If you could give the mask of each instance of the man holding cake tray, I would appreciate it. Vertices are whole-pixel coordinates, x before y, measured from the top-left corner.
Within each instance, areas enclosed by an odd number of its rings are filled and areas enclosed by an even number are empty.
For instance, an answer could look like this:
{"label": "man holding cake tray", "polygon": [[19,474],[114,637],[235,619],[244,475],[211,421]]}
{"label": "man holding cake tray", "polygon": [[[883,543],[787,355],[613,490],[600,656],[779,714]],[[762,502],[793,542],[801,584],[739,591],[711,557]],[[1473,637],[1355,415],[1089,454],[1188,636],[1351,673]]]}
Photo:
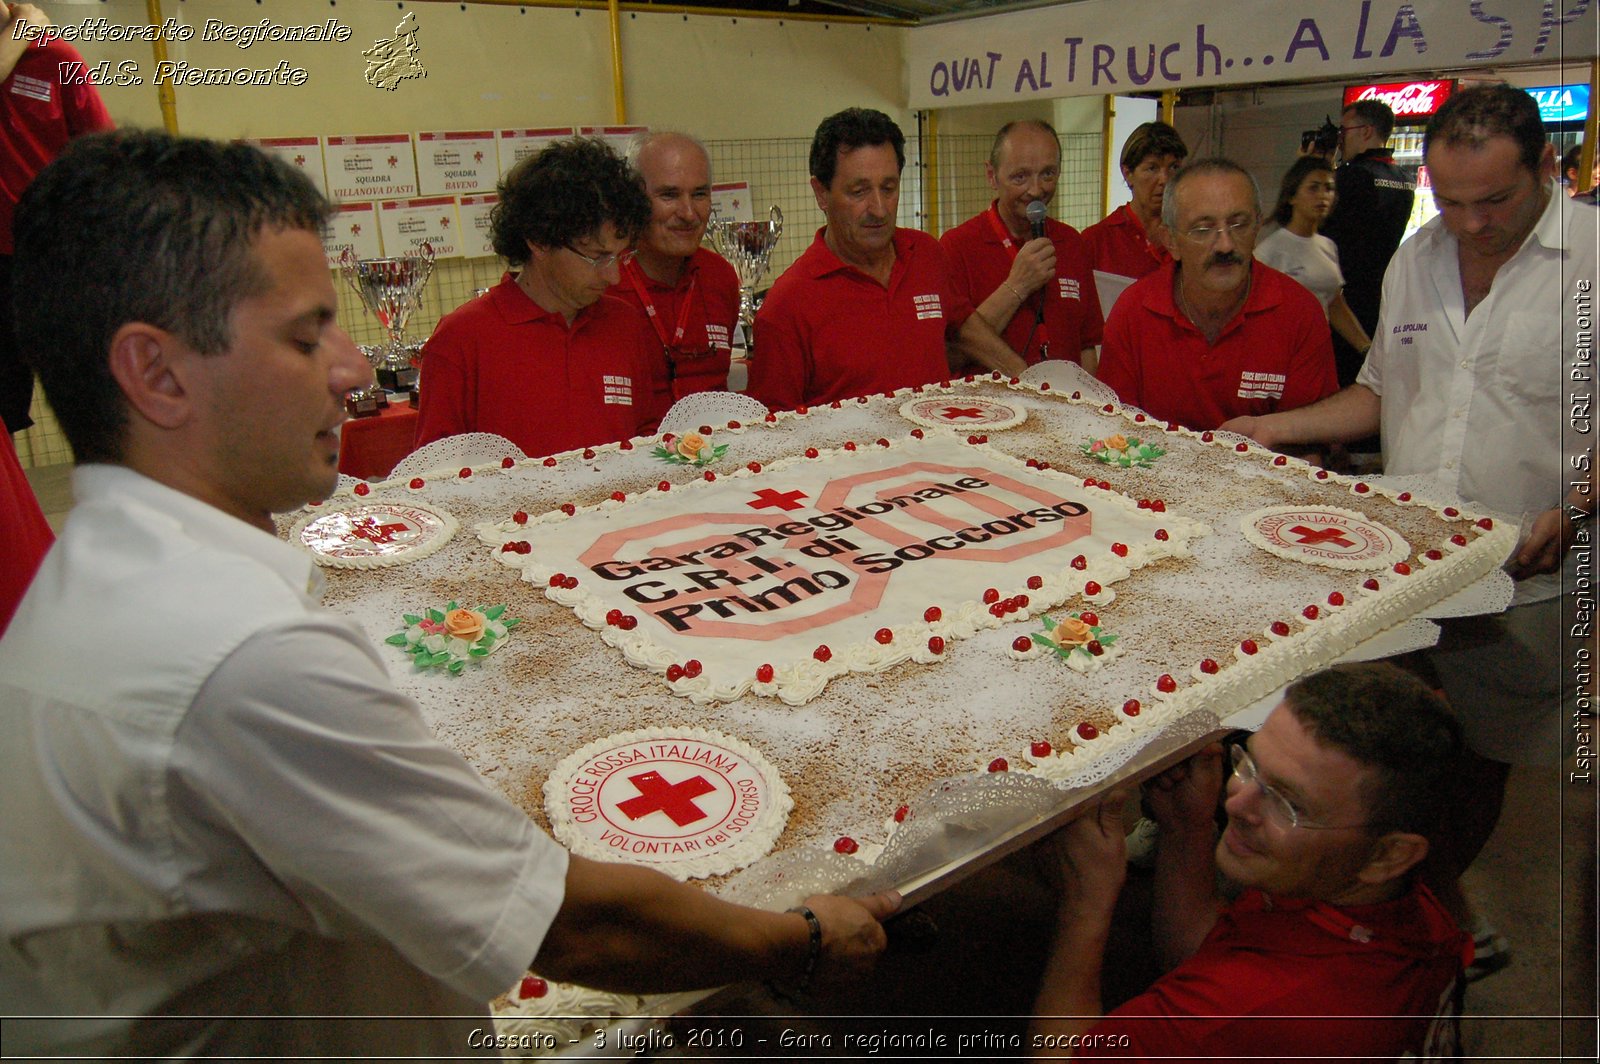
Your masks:
{"label": "man holding cake tray", "polygon": [[[1126,869],[1121,796],[1113,796],[1056,834],[1042,854],[1061,883],[1056,934],[1029,1032],[1035,1055],[1131,1060],[1338,1057],[1365,1060],[1448,1059],[1457,1045],[1463,965],[1472,954],[1466,937],[1416,874],[1446,809],[1446,783],[1462,749],[1458,724],[1421,682],[1388,664],[1332,668],[1297,681],[1248,743],[1231,748],[1231,775],[1215,745],[1148,784],[1144,806],[1159,825],[1149,918],[1163,977],[1102,1017],[1101,975],[1112,917]],[[1226,795],[1227,826],[1218,839],[1214,817],[1220,792]],[[1224,906],[1218,891],[1218,874],[1243,892]]]}
{"label": "man holding cake tray", "polygon": [[0,644],[0,768],[8,787],[0,839],[0,986],[7,1052],[108,1057],[451,1057],[494,1054],[486,1004],[534,966],[550,977],[634,992],[710,986],[747,978],[827,979],[864,968],[886,941],[879,923],[899,898],[815,896],[783,915],[734,906],[651,870],[571,857],[434,736],[417,705],[397,692],[361,629],[316,605],[323,578],[304,553],[278,540],[270,517],[333,489],[344,392],[371,380],[370,367],[335,320],[336,299],[319,234],[331,208],[301,174],[247,146],[129,131],[88,136],[70,145],[25,193],[17,214],[18,264],[33,286],[17,309],[27,354],[75,451],[77,505]]}
{"label": "man holding cake tray", "polygon": [[827,117],[817,128],[810,150],[811,187],[827,221],[805,253],[778,278],[756,315],[756,350],[750,366],[749,394],[772,408],[791,409],[949,379],[951,359],[974,360],[986,369],[1017,376],[1027,366],[954,285],[945,251],[934,238],[918,230],[897,227],[896,219],[905,137],[893,120],[877,110],[852,108]]}
{"label": "man holding cake tray", "polygon": [[1371,350],[1355,384],[1320,403],[1297,411],[1228,422],[1223,428],[1248,434],[1266,446],[1359,439],[1380,429],[1386,474],[1426,476],[1468,502],[1524,517],[1524,539],[1508,566],[1517,586],[1510,608],[1502,614],[1443,619],[1440,644],[1420,656],[1460,715],[1472,759],[1461,777],[1451,832],[1440,841],[1428,878],[1442,899],[1475,935],[1490,970],[1507,962],[1504,943],[1473,916],[1455,881],[1475,857],[1498,822],[1510,766],[1552,764],[1559,758],[1561,725],[1576,709],[1577,684],[1562,684],[1562,572],[1580,523],[1594,514],[1592,469],[1569,465],[1564,454],[1562,389],[1567,361],[1587,329],[1588,293],[1598,281],[1596,247],[1600,211],[1557,193],[1554,157],[1533,99],[1520,89],[1497,83],[1457,92],[1429,121],[1423,147],[1440,215],[1400,248],[1385,277],[1381,314]]}

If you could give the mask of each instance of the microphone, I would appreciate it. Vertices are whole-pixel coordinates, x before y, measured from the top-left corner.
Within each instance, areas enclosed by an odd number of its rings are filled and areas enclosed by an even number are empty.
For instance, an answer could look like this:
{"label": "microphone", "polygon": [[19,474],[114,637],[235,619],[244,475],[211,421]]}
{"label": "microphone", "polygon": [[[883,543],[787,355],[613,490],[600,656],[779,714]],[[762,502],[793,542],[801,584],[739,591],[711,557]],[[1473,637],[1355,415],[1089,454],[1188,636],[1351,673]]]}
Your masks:
{"label": "microphone", "polygon": [[1047,205],[1041,200],[1034,200],[1027,205],[1025,212],[1031,225],[1032,237],[1036,239],[1045,235],[1045,222],[1047,214]]}

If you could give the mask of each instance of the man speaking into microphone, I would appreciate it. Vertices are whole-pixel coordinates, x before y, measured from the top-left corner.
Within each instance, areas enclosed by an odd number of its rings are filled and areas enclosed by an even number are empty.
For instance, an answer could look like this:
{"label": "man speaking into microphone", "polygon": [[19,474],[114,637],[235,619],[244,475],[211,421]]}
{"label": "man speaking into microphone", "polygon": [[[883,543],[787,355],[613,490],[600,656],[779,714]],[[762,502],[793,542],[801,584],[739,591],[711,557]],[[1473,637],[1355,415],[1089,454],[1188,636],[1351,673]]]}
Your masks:
{"label": "man speaking into microphone", "polygon": [[943,235],[941,241],[950,259],[953,283],[1029,365],[1051,358],[1079,362],[1092,374],[1096,369],[1103,322],[1087,248],[1077,229],[1047,217],[1059,176],[1061,153],[1059,138],[1049,123],[1023,119],[1006,124],[997,133],[984,172],[997,197],[989,208]]}

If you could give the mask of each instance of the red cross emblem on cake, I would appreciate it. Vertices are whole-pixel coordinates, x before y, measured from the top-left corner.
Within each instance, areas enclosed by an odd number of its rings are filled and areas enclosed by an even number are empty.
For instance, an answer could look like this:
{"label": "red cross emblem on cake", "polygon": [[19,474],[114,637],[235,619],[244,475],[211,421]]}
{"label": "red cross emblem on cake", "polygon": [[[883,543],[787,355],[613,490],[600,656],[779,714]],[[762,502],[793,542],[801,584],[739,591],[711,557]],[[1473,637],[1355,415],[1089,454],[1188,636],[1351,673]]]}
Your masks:
{"label": "red cross emblem on cake", "polygon": [[617,808],[631,819],[637,820],[656,812],[662,812],[680,828],[706,818],[706,813],[694,804],[693,799],[715,791],[715,786],[698,774],[675,784],[669,784],[657,770],[627,777],[638,790],[638,795],[618,803]]}
{"label": "red cross emblem on cake", "polygon": [[790,511],[804,508],[800,500],[808,497],[806,493],[797,489],[788,491],[781,491],[771,488],[763,488],[754,493],[753,499],[745,504],[752,509],[776,508],[786,511]]}
{"label": "red cross emblem on cake", "polygon": [[899,412],[902,417],[915,423],[932,427],[979,428],[989,430],[998,430],[1013,427],[1025,420],[1026,410],[1016,403],[985,397],[954,398],[947,396],[913,398],[901,405]]}
{"label": "red cross emblem on cake", "polygon": [[1409,556],[1410,546],[1397,533],[1359,513],[1332,506],[1279,506],[1257,511],[1241,519],[1241,528],[1248,540],[1258,548],[1290,560],[1352,570],[1380,569]]}

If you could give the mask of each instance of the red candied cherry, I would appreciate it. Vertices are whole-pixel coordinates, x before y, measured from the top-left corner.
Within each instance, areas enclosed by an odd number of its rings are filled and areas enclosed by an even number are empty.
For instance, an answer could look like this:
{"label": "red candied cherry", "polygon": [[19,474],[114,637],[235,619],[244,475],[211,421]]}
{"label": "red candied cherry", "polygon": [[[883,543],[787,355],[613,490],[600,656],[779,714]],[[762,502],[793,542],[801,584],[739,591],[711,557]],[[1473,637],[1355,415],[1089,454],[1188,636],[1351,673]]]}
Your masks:
{"label": "red candied cherry", "polygon": [[1036,740],[1031,743],[1030,752],[1033,757],[1041,759],[1050,756],[1053,751],[1051,745],[1048,741],[1040,740]]}
{"label": "red candied cherry", "polygon": [[610,497],[615,501],[620,502],[625,501],[626,497],[626,494],[620,490],[612,492]]}
{"label": "red candied cherry", "polygon": [[618,443],[620,451],[630,451],[634,449],[633,443],[628,439],[624,439]]}
{"label": "red candied cherry", "polygon": [[1442,512],[1445,517],[1452,518],[1459,516],[1460,511],[1456,508],[1452,506],[1446,506]]}
{"label": "red candied cherry", "polygon": [[1179,425],[1173,421],[1167,421],[1164,427],[1167,432],[1172,433],[1179,431]]}
{"label": "red candied cherry", "polygon": [[1342,593],[1338,591],[1334,591],[1329,594],[1327,600],[1330,605],[1337,607],[1344,605],[1345,599]]}
{"label": "red candied cherry", "polygon": [[716,479],[716,474],[712,471],[707,470],[703,474],[703,479],[707,482],[714,482]]}
{"label": "red candied cherry", "polygon": [[1044,381],[1039,384],[1039,391],[1044,392],[1050,390],[1050,385],[1048,381]]}
{"label": "red candied cherry", "polygon": [[772,682],[775,674],[773,666],[769,663],[763,663],[756,668],[756,677],[757,681],[764,684]]}
{"label": "red candied cherry", "polygon": [[710,425],[703,425],[699,427],[699,433],[703,436],[708,436],[712,434],[713,430]]}
{"label": "red candied cherry", "polygon": [[1000,595],[997,589],[990,587],[985,590],[982,594],[982,600],[984,604],[993,604],[999,601]]}
{"label": "red candied cherry", "polygon": [[833,847],[836,852],[845,855],[851,855],[856,853],[859,849],[859,845],[853,838],[846,836],[841,836],[835,840]]}
{"label": "red candied cherry", "polygon": [[624,631],[632,631],[637,627],[638,621],[636,617],[632,615],[624,615],[618,625],[619,628]]}
{"label": "red candied cherry", "polygon": [[885,627],[877,630],[874,637],[877,642],[882,645],[887,645],[893,641],[893,631],[889,628]]}
{"label": "red candied cherry", "polygon": [[1097,614],[1091,611],[1084,611],[1079,614],[1079,619],[1086,625],[1092,627],[1098,627],[1099,623],[1099,619]]}
{"label": "red candied cherry", "polygon": [[885,438],[880,437],[875,441],[878,446],[886,448],[890,446],[890,442]]}
{"label": "red candied cherry", "polygon": [[501,460],[501,467],[504,469],[513,469],[516,463],[514,458],[507,456]]}
{"label": "red candied cherry", "polygon": [[1012,644],[1012,649],[1018,653],[1028,653],[1032,648],[1033,644],[1030,637],[1025,635],[1016,637]]}
{"label": "red candied cherry", "polygon": [[930,606],[924,611],[923,618],[926,623],[936,623],[942,618],[942,612],[939,606]]}
{"label": "red candied cherry", "polygon": [[1287,465],[1287,458],[1282,455],[1278,455],[1273,460],[1273,465],[1280,467]]}
{"label": "red candied cherry", "polygon": [[919,428],[915,429],[911,430],[910,434],[913,438],[920,439],[926,438],[923,430]]}
{"label": "red candied cherry", "polygon": [[591,448],[585,448],[581,456],[586,460],[595,458],[596,452]]}
{"label": "red candied cherry", "polygon": [[1122,706],[1123,713],[1128,716],[1138,716],[1142,707],[1140,703],[1137,699],[1128,699]]}
{"label": "red candied cherry", "polygon": [[893,818],[896,823],[903,823],[909,813],[909,806],[905,805],[901,805],[894,811]]}
{"label": "red candied cherry", "polygon": [[1042,587],[1042,577],[1038,575],[1031,575],[1026,582],[1026,586],[1031,590],[1040,590]]}
{"label": "red candied cherry", "polygon": [[1006,772],[1009,770],[1009,764],[1006,758],[1002,757],[998,757],[989,763],[988,768],[989,773]]}
{"label": "red candied cherry", "polygon": [[531,975],[525,975],[518,986],[518,998],[522,1000],[542,998],[548,993],[548,984],[545,979]]}
{"label": "red candied cherry", "polygon": [[853,452],[857,450],[857,445],[852,441],[848,441],[843,445],[843,449],[848,452]]}
{"label": "red candied cherry", "polygon": [[807,447],[804,452],[804,456],[809,459],[814,459],[818,457],[819,453],[818,449],[814,447]]}
{"label": "red candied cherry", "polygon": [[1165,528],[1158,528],[1153,534],[1153,538],[1159,541],[1165,541],[1169,540],[1169,534]]}
{"label": "red candied cherry", "polygon": [[1258,644],[1252,639],[1247,638],[1241,642],[1240,647],[1241,651],[1247,656],[1256,654],[1259,649]]}
{"label": "red candied cherry", "polygon": [[1090,596],[1100,595],[1102,589],[1101,585],[1097,582],[1092,580],[1086,582],[1084,588],[1084,594]]}
{"label": "red candied cherry", "polygon": [[1467,538],[1463,535],[1458,533],[1451,535],[1450,542],[1458,546],[1463,547],[1467,545]]}
{"label": "red candied cherry", "polygon": [[531,543],[524,541],[519,541],[517,544],[517,553],[525,555],[531,554]]}
{"label": "red candied cherry", "polygon": [[364,482],[357,484],[352,490],[354,495],[361,496],[365,496],[370,493],[370,487]]}
{"label": "red candied cherry", "polygon": [[1379,581],[1374,578],[1368,578],[1363,583],[1363,587],[1370,591],[1377,591],[1380,587]]}
{"label": "red candied cherry", "polygon": [[808,406],[802,405],[795,408],[795,413],[800,416],[804,416],[808,414],[809,410]]}
{"label": "red candied cherry", "polygon": [[1111,486],[1107,480],[1099,480],[1096,486],[1103,490],[1111,490]]}
{"label": "red candied cherry", "polygon": [[1441,551],[1437,549],[1429,549],[1424,553],[1424,557],[1430,560],[1436,561],[1441,559],[1443,555]]}
{"label": "red candied cherry", "polygon": [[966,436],[966,442],[970,445],[976,445],[979,441],[979,437],[974,434]]}
{"label": "red candied cherry", "polygon": [[756,461],[747,462],[747,469],[753,473],[760,473],[762,470],[762,466],[760,462]]}
{"label": "red candied cherry", "polygon": [[671,483],[666,480],[662,480],[657,484],[658,491],[667,492],[671,490]]}
{"label": "red candied cherry", "polygon": [[942,655],[945,649],[945,640],[941,637],[936,635],[929,638],[927,646],[931,654],[938,655]]}
{"label": "red candied cherry", "polygon": [[1359,482],[1354,486],[1353,491],[1358,494],[1364,494],[1369,492],[1370,490],[1369,486],[1364,482]]}
{"label": "red candied cherry", "polygon": [[1205,674],[1209,675],[1213,675],[1218,672],[1220,667],[1214,659],[1207,658],[1202,660],[1199,665],[1200,671]]}
{"label": "red candied cherry", "polygon": [[1020,378],[1013,376],[1008,379],[1008,383],[1014,386],[1020,384]]}
{"label": "red candied cherry", "polygon": [[1053,467],[1050,462],[1041,460],[1039,463],[1038,468],[1042,470],[1049,470]]}
{"label": "red candied cherry", "polygon": [[738,430],[742,428],[741,422],[737,420],[729,420],[726,427],[730,430]]}
{"label": "red candied cherry", "polygon": [[557,466],[557,460],[553,457],[547,457],[543,460],[542,465],[547,468],[553,468]]}
{"label": "red candied cherry", "polygon": [[1249,450],[1249,444],[1243,442],[1236,444],[1235,449],[1238,453],[1247,453]]}
{"label": "red candied cherry", "polygon": [[677,682],[683,678],[685,674],[683,667],[675,663],[667,665],[666,674],[666,678],[668,682]]}
{"label": "red candied cherry", "polygon": [[1412,497],[1411,493],[1408,491],[1403,491],[1397,496],[1397,500],[1401,502],[1409,502]]}
{"label": "red candied cherry", "polygon": [[614,627],[619,625],[623,616],[622,610],[615,608],[611,608],[606,615],[606,623],[610,626]]}
{"label": "red candied cherry", "polygon": [[1302,615],[1308,620],[1315,620],[1319,615],[1319,608],[1313,604],[1305,607],[1302,611]]}
{"label": "red candied cherry", "polygon": [[1028,608],[1030,604],[1030,599],[1028,595],[1024,594],[1019,594],[1012,599],[1014,606],[1014,610],[1019,610]]}
{"label": "red candied cherry", "polygon": [[1164,673],[1159,677],[1156,685],[1158,690],[1164,693],[1173,693],[1177,688],[1177,684],[1173,677],[1169,674]]}
{"label": "red candied cherry", "polygon": [[1142,413],[1136,413],[1133,419],[1137,423],[1143,423],[1146,419],[1146,415]]}
{"label": "red candied cherry", "polygon": [[1208,443],[1214,440],[1214,434],[1210,431],[1204,431],[1201,436],[1201,440]]}
{"label": "red candied cherry", "polygon": [[1070,398],[1074,400],[1081,400],[1083,397],[1081,391],[1075,391],[1071,394]]}
{"label": "red candied cherry", "polygon": [[1083,482],[1083,487],[1087,488],[1091,488],[1097,485],[1096,479],[1092,477],[1086,477]]}
{"label": "red candied cherry", "polygon": [[833,409],[841,409],[842,405],[840,401],[836,400],[830,403],[830,407]]}
{"label": "red candied cherry", "polygon": [[1409,575],[1411,571],[1410,566],[1405,562],[1399,562],[1394,565],[1393,570],[1399,575]]}
{"label": "red candied cherry", "polygon": [[1077,734],[1086,741],[1092,740],[1098,737],[1098,730],[1091,722],[1085,721],[1079,723],[1076,729]]}
{"label": "red candied cherry", "polygon": [[1103,413],[1109,414],[1113,413],[1115,408],[1113,404],[1103,404],[1102,409]]}
{"label": "red candied cherry", "polygon": [[579,585],[579,579],[574,576],[567,576],[564,586],[569,590],[576,589]]}
{"label": "red candied cherry", "polygon": [[512,517],[513,522],[519,525],[525,525],[529,518],[528,514],[524,511],[519,510],[514,513]]}
{"label": "red candied cherry", "polygon": [[1114,542],[1111,547],[1111,552],[1120,557],[1126,557],[1128,552],[1128,548],[1126,544],[1119,542]]}
{"label": "red candied cherry", "polygon": [[1100,656],[1104,654],[1104,647],[1098,640],[1092,639],[1086,645],[1086,649],[1092,656]]}
{"label": "red candied cherry", "polygon": [[1136,508],[1141,509],[1150,509],[1150,500],[1146,498],[1140,498],[1136,504]]}
{"label": "red candied cherry", "polygon": [[993,616],[997,618],[1003,618],[1006,613],[1004,604],[998,602],[988,606],[988,612]]}
{"label": "red candied cherry", "polygon": [[1279,620],[1271,623],[1270,630],[1273,635],[1280,638],[1287,636],[1290,632],[1289,626],[1286,622]]}
{"label": "red candied cherry", "polygon": [[517,553],[518,551],[517,544],[514,542],[505,542],[499,550],[503,553]]}
{"label": "red candied cherry", "polygon": [[1318,469],[1315,474],[1315,479],[1319,480],[1326,480],[1329,475],[1328,471],[1324,469]]}
{"label": "red candied cherry", "polygon": [[1485,531],[1493,529],[1493,522],[1491,518],[1485,517],[1480,519],[1476,522],[1477,526]]}
{"label": "red candied cherry", "polygon": [[[858,404],[865,404],[869,402],[870,396],[861,396],[857,398]],[[885,393],[888,394],[893,394],[891,393]]]}
{"label": "red candied cherry", "polygon": [[669,432],[661,434],[661,439],[664,444],[670,444],[676,438],[674,433]]}
{"label": "red candied cherry", "polygon": [[463,467],[458,471],[458,476],[463,479],[472,477],[472,471],[470,467]]}
{"label": "red candied cherry", "polygon": [[690,659],[683,664],[683,674],[688,678],[695,678],[699,676],[703,670],[702,663],[696,659]]}
{"label": "red candied cherry", "polygon": [[996,381],[1002,380],[1002,374],[998,371],[993,371],[991,374],[991,378]]}
{"label": "red candied cherry", "polygon": [[575,515],[576,509],[575,505],[571,503],[563,503],[560,508],[563,513],[569,516]]}
{"label": "red candied cherry", "polygon": [[770,412],[764,416],[764,421],[767,423],[774,423],[778,420],[776,414]]}
{"label": "red candied cherry", "polygon": [[1072,559],[1070,564],[1073,569],[1081,571],[1085,570],[1087,566],[1087,560],[1085,556],[1080,554]]}
{"label": "red candied cherry", "polygon": [[565,587],[566,575],[559,572],[552,575],[549,579],[548,584],[553,587]]}
{"label": "red candied cherry", "polygon": [[832,655],[831,649],[825,644],[817,647],[813,653],[813,657],[820,662],[826,663],[831,659]]}
{"label": "red candied cherry", "polygon": [[1151,503],[1150,511],[1157,513],[1164,513],[1166,509],[1164,501],[1160,499],[1154,499]]}
{"label": "red candied cherry", "polygon": [[987,444],[989,441],[987,434],[980,434],[978,438],[978,442],[982,444]]}

